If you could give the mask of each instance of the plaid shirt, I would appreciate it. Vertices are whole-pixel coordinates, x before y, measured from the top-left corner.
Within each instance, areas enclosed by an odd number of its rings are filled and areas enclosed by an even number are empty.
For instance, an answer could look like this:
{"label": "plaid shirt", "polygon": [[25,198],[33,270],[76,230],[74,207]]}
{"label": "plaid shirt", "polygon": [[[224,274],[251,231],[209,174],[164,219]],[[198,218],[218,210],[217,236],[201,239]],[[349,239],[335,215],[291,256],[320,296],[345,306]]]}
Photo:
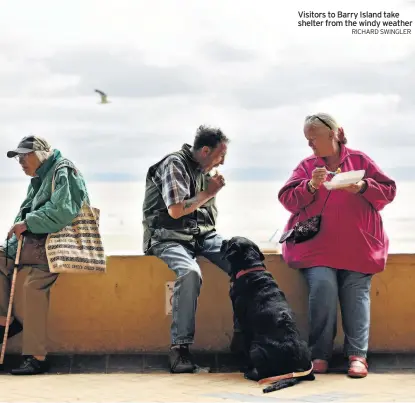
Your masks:
{"label": "plaid shirt", "polygon": [[183,162],[178,157],[173,155],[167,158],[157,169],[154,176],[154,183],[160,191],[167,208],[168,208],[172,205],[180,203],[190,196],[190,186],[191,180],[189,175],[187,172]]}

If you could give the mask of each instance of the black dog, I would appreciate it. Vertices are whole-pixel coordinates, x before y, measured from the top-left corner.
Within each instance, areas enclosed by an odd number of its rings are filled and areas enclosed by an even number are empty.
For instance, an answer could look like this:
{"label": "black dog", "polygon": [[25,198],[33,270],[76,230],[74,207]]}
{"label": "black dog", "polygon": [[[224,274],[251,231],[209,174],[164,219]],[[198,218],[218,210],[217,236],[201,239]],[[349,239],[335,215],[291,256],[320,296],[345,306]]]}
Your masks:
{"label": "black dog", "polygon": [[[256,244],[244,237],[235,237],[227,241],[223,241],[221,248],[222,256],[231,264],[231,278],[232,284],[230,295],[232,301],[234,312],[240,325],[244,341],[244,354],[247,370],[245,374],[245,378],[257,381],[267,378],[288,374],[287,379],[277,380],[263,390],[265,393],[285,388],[296,384],[301,380],[314,380],[310,351],[305,341],[301,340],[292,312],[287,302],[284,294],[279,288],[271,274],[267,272],[264,263],[264,256]],[[289,374],[302,373],[295,376],[291,378]]]}

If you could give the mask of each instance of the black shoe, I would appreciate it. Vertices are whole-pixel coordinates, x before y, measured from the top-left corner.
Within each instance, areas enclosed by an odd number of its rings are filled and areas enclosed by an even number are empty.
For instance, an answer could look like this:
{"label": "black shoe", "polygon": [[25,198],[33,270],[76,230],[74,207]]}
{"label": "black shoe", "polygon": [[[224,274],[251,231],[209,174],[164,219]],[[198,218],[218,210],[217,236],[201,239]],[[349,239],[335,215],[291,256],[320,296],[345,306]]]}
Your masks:
{"label": "black shoe", "polygon": [[22,365],[18,368],[12,370],[11,373],[13,375],[31,375],[42,374],[48,371],[49,369],[49,362],[45,360],[46,361],[42,361],[38,360],[32,356],[28,356],[25,360]]}
{"label": "black shoe", "polygon": [[[15,318],[11,324],[10,324],[8,332],[8,339],[16,335],[22,331],[23,329],[23,327],[20,322],[16,319]],[[5,326],[0,326],[0,344],[4,343],[3,342],[4,335],[5,331]]]}
{"label": "black shoe", "polygon": [[196,367],[192,356],[189,350],[188,345],[179,345],[179,346],[171,348],[169,355],[170,368],[172,373],[193,373]]}

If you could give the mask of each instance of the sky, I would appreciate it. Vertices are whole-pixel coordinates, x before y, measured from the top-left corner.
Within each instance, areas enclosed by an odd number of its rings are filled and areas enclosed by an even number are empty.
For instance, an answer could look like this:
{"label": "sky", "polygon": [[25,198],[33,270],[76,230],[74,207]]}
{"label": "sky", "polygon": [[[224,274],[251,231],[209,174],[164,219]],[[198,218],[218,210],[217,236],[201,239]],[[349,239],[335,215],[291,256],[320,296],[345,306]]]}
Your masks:
{"label": "sky", "polygon": [[[345,130],[349,146],[365,152],[396,180],[415,180],[415,112],[415,25],[410,35],[353,35],[350,27],[298,27],[299,12],[368,12],[391,11],[400,13],[400,20],[415,21],[415,2],[399,0],[325,1],[294,0],[287,2],[272,0],[243,1],[231,0],[122,0],[8,1],[2,0],[0,7],[0,157],[0,180],[25,179],[16,161],[6,159],[5,152],[15,147],[22,137],[32,133],[42,136],[76,163],[89,181],[143,181],[148,167],[169,152],[179,149],[184,142],[192,143],[197,126],[203,124],[220,127],[231,140],[226,163],[221,172],[233,180],[285,180],[301,159],[311,154],[303,133],[304,116],[318,112],[331,113]],[[95,88],[108,92],[110,104],[100,105]]]}

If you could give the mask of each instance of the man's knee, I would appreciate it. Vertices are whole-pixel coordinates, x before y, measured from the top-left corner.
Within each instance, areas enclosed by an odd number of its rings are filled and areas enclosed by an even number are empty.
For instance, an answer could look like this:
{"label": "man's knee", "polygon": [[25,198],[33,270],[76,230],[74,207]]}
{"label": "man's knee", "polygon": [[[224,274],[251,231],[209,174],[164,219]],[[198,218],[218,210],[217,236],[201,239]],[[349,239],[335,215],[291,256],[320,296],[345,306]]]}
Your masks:
{"label": "man's knee", "polygon": [[0,246],[0,275],[2,274],[8,277],[12,274],[14,267],[14,261],[8,257],[6,261],[6,256],[2,248]]}
{"label": "man's knee", "polygon": [[23,287],[25,293],[35,292],[41,290],[41,288],[39,282],[40,281],[35,281],[28,276],[27,276],[24,282]]}
{"label": "man's knee", "polygon": [[198,288],[201,286],[202,282],[202,277],[200,271],[201,270],[187,270],[183,275],[179,276],[180,282],[185,285],[191,287]]}
{"label": "man's knee", "polygon": [[54,274],[50,273],[50,274],[45,276],[43,275],[38,277],[29,273],[26,278],[24,282],[23,287],[25,293],[36,292],[48,292],[53,285],[56,281],[58,274]]}

